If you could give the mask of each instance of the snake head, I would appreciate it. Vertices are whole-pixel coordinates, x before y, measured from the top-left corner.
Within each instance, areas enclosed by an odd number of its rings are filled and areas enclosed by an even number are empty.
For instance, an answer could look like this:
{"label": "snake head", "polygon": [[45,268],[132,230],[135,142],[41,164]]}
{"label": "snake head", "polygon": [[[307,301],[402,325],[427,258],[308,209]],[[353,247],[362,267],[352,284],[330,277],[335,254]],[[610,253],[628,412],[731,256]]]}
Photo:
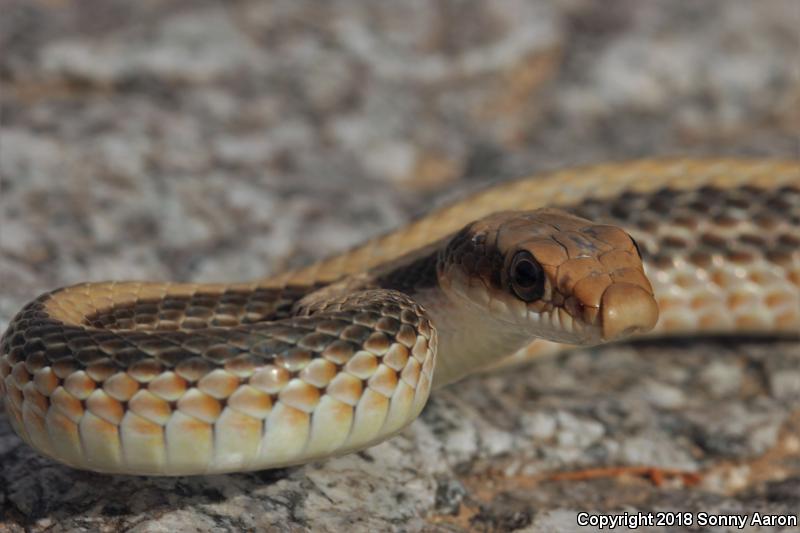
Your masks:
{"label": "snake head", "polygon": [[440,254],[438,266],[439,283],[451,297],[466,301],[474,308],[485,311],[485,320],[500,321],[506,331],[514,332],[516,327],[527,336],[574,344],[592,344],[619,339],[652,329],[658,319],[658,308],[651,285],[645,274],[638,246],[625,231],[615,226],[603,225],[554,209],[542,209],[533,211],[495,213],[471,223],[454,236]]}

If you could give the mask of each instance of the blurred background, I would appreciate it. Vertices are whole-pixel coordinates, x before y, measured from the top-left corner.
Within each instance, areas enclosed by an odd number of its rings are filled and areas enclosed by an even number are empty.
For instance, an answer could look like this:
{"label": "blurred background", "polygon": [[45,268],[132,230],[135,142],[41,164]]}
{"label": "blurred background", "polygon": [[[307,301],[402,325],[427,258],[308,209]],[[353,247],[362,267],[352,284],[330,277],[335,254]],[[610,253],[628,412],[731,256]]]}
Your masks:
{"label": "blurred background", "polygon": [[[236,280],[258,277],[332,253],[394,227],[450,197],[491,182],[579,164],[668,155],[798,156],[800,121],[800,8],[796,0],[672,2],[561,0],[550,2],[453,0],[389,2],[345,1],[210,1],[0,0],[0,329],[23,304],[46,289],[86,280],[119,279]],[[227,517],[233,496],[266,494],[278,503],[242,527],[302,523],[286,516],[295,490],[306,526],[324,527],[326,516],[349,523],[369,508],[379,529],[398,522],[414,527],[505,529],[574,521],[571,505],[587,500],[598,506],[682,504],[647,485],[605,504],[587,495],[610,494],[605,484],[585,491],[520,496],[514,490],[480,493],[465,476],[477,471],[522,473],[628,461],[697,470],[721,458],[735,465],[779,446],[788,419],[799,425],[800,391],[772,386],[796,379],[797,346],[786,346],[788,364],[757,363],[766,349],[757,346],[746,353],[715,345],[715,351],[735,351],[719,361],[671,357],[658,375],[653,363],[626,352],[601,369],[580,355],[548,364],[515,385],[506,376],[480,379],[463,389],[461,401],[444,394],[404,436],[380,447],[370,486],[368,460],[355,456],[279,475],[281,488],[249,476],[181,482],[194,503],[179,503],[200,524],[209,505]],[[0,415],[0,486],[0,517],[34,528],[43,520],[78,520],[70,509],[81,508],[105,525],[108,494],[96,493],[96,477],[59,468],[21,447]],[[716,506],[742,507],[741,490],[751,490],[762,506],[798,505],[800,466],[786,474],[721,482],[705,489]],[[131,526],[169,485],[141,481],[115,496],[116,524]],[[741,423],[725,442],[718,422],[723,404]],[[560,381],[564,373],[600,376],[592,393],[580,379]],[[490,402],[507,402],[508,423],[490,415]],[[615,413],[627,401],[640,406],[631,419]],[[690,398],[702,395],[700,413],[685,413]],[[431,447],[440,451],[436,461],[421,458]],[[620,440],[634,425],[636,442]],[[485,399],[485,387],[494,387],[494,400]],[[155,499],[135,500],[133,489]],[[375,511],[397,498],[392,511]]]}

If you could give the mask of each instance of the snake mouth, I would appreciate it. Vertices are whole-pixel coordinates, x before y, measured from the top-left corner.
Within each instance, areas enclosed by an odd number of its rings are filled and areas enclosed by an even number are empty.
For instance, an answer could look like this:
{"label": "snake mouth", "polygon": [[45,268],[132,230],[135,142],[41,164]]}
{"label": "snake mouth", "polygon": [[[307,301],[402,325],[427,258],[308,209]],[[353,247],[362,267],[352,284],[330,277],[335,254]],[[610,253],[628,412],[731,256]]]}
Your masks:
{"label": "snake mouth", "polygon": [[565,298],[559,294],[554,294],[554,303],[527,310],[524,315],[527,325],[536,335],[551,341],[575,344],[596,344],[614,341],[650,331],[656,325],[659,315],[658,305],[652,293],[647,288],[631,283],[620,282],[609,284],[603,291],[599,302],[593,305],[579,299],[574,294]]}
{"label": "snake mouth", "polygon": [[649,284],[641,285],[635,282],[612,282],[596,291],[600,294],[599,299],[582,300],[578,291],[565,298],[559,295],[555,300],[564,302],[553,310],[551,314],[560,313],[560,327],[566,332],[561,337],[572,343],[591,344],[613,341],[648,332],[654,328],[659,316],[659,309]]}

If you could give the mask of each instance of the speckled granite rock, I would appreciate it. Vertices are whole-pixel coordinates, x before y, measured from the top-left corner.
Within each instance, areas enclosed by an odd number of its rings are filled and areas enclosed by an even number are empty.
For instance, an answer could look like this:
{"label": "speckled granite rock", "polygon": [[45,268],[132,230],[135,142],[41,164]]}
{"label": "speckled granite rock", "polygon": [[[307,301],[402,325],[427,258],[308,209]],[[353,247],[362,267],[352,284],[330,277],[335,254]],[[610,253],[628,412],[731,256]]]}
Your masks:
{"label": "speckled granite rock", "polygon": [[[129,278],[228,280],[256,277],[336,251],[404,221],[438,200],[480,183],[578,163],[670,154],[728,154],[797,157],[797,132],[800,127],[799,12],[794,0],[758,2],[528,2],[520,0],[385,4],[361,2],[87,2],[35,3],[9,0],[0,19],[0,114],[0,328],[26,300],[44,290],[78,281]],[[313,531],[584,531],[575,522],[578,511],[660,510],[789,513],[800,508],[800,345],[790,342],[745,341],[739,342],[677,342],[618,346],[567,354],[517,370],[472,379],[435,395],[422,417],[399,436],[362,453],[292,469],[228,476],[187,478],[110,477],[70,470],[37,456],[19,441],[0,416],[0,531],[237,531],[242,530]],[[671,475],[658,486],[645,476],[623,475],[575,480],[563,473],[616,465],[643,465],[701,475]]]}

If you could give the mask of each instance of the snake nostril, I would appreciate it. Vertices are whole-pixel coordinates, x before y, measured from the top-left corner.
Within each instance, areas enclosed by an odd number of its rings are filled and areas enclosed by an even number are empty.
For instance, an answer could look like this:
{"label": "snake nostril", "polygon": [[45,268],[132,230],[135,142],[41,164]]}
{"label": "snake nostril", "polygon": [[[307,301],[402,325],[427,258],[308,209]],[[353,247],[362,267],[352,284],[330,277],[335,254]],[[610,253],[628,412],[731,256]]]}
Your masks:
{"label": "snake nostril", "polygon": [[584,321],[588,325],[594,325],[598,323],[598,319],[600,315],[600,311],[599,307],[595,306],[583,305],[581,309],[581,315]]}

